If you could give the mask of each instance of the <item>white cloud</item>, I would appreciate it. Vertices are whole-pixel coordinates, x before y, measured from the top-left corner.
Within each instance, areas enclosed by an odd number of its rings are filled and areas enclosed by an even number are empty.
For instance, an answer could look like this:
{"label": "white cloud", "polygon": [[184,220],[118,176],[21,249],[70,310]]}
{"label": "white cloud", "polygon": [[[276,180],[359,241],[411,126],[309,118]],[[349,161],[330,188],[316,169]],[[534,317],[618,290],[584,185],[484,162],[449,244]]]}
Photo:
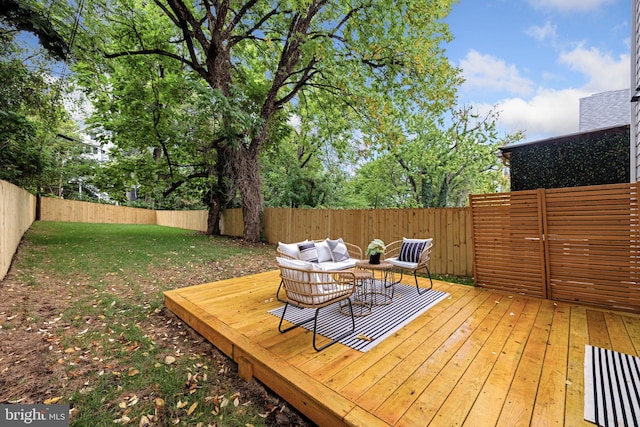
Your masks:
{"label": "white cloud", "polygon": [[525,34],[530,36],[539,41],[552,40],[552,41],[556,39],[556,32],[557,28],[556,25],[551,23],[552,22],[547,21],[544,26],[532,26],[525,30]]}
{"label": "white cloud", "polygon": [[541,9],[551,9],[565,12],[588,11],[593,10],[610,3],[614,2],[616,0],[529,0],[529,2],[534,8]]}
{"label": "white cloud", "polygon": [[[511,133],[517,130],[526,130],[527,140],[533,140],[579,132],[579,99],[596,93],[627,88],[630,83],[630,55],[621,55],[616,58],[610,54],[597,49],[579,46],[572,50],[564,52],[559,55],[558,60],[562,64],[586,77],[586,82],[577,82],[573,87],[557,90],[540,86],[532,97],[515,97],[507,98],[497,102],[497,108],[500,112],[499,125]],[[492,107],[488,105],[478,105],[482,112]]]}
{"label": "white cloud", "polygon": [[628,87],[630,83],[630,55],[625,54],[620,56],[616,59],[609,54],[600,52],[599,49],[593,47],[589,49],[580,46],[570,51],[561,53],[559,59],[560,62],[567,65],[572,70],[577,71],[587,76],[589,80],[584,89],[594,93],[610,90],[621,89]]}
{"label": "white cloud", "polygon": [[497,108],[500,113],[500,124],[511,131],[522,130],[526,132],[528,140],[539,137],[563,135],[578,132],[579,128],[579,99],[590,95],[593,93],[579,89],[566,89],[562,90],[540,89],[532,99],[512,98],[506,99],[499,102]]}
{"label": "white cloud", "polygon": [[515,66],[493,56],[482,54],[475,50],[470,50],[467,55],[461,62],[461,66],[465,80],[465,86],[473,88],[479,88],[500,91],[506,91],[513,94],[523,95],[527,95],[531,93],[534,85],[532,81],[521,76]]}

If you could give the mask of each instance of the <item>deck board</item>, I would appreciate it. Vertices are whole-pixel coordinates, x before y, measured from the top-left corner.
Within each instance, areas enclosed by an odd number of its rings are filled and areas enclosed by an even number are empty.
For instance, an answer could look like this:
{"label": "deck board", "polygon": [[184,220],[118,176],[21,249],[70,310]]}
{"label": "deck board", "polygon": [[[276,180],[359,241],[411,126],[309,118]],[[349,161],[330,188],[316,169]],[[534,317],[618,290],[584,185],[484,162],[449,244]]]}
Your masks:
{"label": "deck board", "polygon": [[274,298],[279,282],[278,271],[273,271],[165,292],[165,305],[189,325],[238,363],[241,376],[254,376],[319,425],[386,426],[445,425],[494,426],[530,425],[591,426],[583,417],[583,364],[585,343],[638,356],[640,349],[640,315],[603,310],[572,304],[532,298],[495,291],[434,281],[434,287],[451,295],[368,352],[362,353],[339,344],[317,353],[311,346],[311,333],[301,327],[281,335],[277,329],[279,319],[267,312],[282,304]]}
{"label": "deck board", "polygon": [[567,367],[566,363],[569,351],[569,323],[570,305],[557,303],[553,315],[546,352],[545,352],[541,375],[532,415],[531,425],[539,425],[560,426],[564,424],[565,401],[567,374]]}

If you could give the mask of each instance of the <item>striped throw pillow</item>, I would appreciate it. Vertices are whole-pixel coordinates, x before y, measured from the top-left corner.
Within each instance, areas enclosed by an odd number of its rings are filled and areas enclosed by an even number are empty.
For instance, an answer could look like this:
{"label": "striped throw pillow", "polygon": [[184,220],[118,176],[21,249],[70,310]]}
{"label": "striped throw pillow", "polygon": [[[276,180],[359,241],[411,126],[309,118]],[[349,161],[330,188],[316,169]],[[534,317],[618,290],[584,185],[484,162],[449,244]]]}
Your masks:
{"label": "striped throw pillow", "polygon": [[300,259],[305,261],[317,263],[318,261],[318,253],[314,242],[303,242],[298,244],[298,248],[300,255]]}
{"label": "striped throw pillow", "polygon": [[409,241],[403,240],[403,241],[398,259],[401,261],[413,263],[417,263],[420,257],[420,255],[424,249],[427,243],[427,240],[417,241]]}

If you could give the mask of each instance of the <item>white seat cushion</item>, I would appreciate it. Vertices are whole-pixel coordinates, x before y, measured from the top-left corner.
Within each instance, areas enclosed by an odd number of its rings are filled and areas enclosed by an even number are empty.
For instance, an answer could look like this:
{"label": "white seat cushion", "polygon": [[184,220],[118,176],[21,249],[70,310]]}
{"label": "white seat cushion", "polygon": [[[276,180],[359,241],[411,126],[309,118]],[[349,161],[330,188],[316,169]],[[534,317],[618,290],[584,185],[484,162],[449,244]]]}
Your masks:
{"label": "white seat cushion", "polygon": [[[283,279],[292,279],[285,287],[287,294],[291,300],[309,304],[320,304],[350,292],[352,288],[349,286],[339,285],[333,281],[331,275],[323,272],[330,271],[323,268],[321,264],[307,261],[277,257],[276,259],[280,266],[301,269],[305,269],[308,271],[286,270],[282,271]],[[320,286],[314,284],[322,283]]]}
{"label": "white seat cushion", "polygon": [[355,267],[357,260],[351,258],[346,260],[338,262],[325,262],[319,263],[319,265],[323,271],[334,271],[343,270]]}
{"label": "white seat cushion", "polygon": [[418,264],[416,263],[409,262],[405,261],[401,261],[396,257],[392,258],[387,258],[384,260],[389,262],[395,266],[408,269],[414,269],[416,268]]}

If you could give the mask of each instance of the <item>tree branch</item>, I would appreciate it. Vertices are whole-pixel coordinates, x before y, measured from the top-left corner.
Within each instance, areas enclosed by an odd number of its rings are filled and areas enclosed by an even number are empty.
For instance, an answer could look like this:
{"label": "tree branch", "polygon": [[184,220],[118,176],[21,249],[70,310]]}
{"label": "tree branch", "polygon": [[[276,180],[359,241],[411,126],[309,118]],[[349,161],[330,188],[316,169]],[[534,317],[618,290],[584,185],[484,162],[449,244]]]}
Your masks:
{"label": "tree branch", "polygon": [[199,178],[205,178],[209,175],[208,174],[207,172],[196,172],[186,177],[185,179],[177,181],[171,184],[171,186],[162,193],[164,197],[166,197],[176,190],[182,185],[192,179]]}
{"label": "tree branch", "polygon": [[197,71],[198,66],[182,56],[160,49],[143,49],[141,50],[120,52],[110,53],[104,53],[105,58],[111,59],[121,57],[139,55],[147,55],[156,54],[161,56],[165,56],[170,58],[175,59],[189,66],[193,69]]}

